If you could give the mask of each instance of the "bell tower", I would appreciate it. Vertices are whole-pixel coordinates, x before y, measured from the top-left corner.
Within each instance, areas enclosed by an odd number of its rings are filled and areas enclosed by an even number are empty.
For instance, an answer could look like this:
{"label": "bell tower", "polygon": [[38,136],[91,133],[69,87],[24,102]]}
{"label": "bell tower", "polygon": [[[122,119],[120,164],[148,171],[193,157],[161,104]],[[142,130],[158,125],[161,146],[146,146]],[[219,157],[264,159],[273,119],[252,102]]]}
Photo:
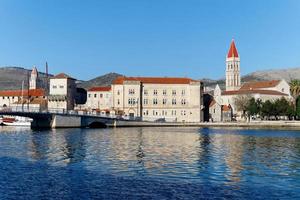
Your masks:
{"label": "bell tower", "polygon": [[37,89],[38,76],[38,72],[36,67],[33,67],[30,78],[29,87],[29,89]]}
{"label": "bell tower", "polygon": [[236,48],[234,40],[232,40],[226,59],[226,91],[235,90],[241,89],[240,88],[241,84],[240,71],[240,60],[237,49]]}

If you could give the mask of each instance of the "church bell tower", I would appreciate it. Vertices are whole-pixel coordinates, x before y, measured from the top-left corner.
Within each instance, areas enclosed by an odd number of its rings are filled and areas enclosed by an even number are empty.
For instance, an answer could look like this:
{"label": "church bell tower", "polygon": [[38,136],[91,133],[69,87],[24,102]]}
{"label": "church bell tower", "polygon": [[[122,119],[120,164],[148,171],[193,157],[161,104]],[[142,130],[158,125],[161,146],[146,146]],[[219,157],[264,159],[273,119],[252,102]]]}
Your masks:
{"label": "church bell tower", "polygon": [[34,67],[31,73],[29,85],[30,86],[29,89],[37,89],[38,76],[38,72],[36,67]]}
{"label": "church bell tower", "polygon": [[226,58],[226,91],[236,90],[240,89],[241,84],[240,71],[240,60],[237,49],[236,48],[234,40],[232,40],[229,51]]}

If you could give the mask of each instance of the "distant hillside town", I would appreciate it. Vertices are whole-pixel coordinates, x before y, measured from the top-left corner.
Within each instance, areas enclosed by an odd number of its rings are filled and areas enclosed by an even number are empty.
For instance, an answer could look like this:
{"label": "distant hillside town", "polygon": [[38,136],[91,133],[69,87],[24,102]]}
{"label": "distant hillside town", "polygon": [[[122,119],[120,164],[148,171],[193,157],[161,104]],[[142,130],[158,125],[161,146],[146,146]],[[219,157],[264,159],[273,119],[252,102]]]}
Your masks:
{"label": "distant hillside town", "polygon": [[[45,73],[38,72],[37,68],[34,66],[29,77],[23,76],[23,80],[18,80],[20,84],[17,89],[3,90],[0,87],[0,109],[8,109],[27,111],[33,110],[41,112],[69,112],[111,115],[148,121],[175,122],[198,122],[209,121],[213,122],[234,121],[244,120],[246,115],[250,108],[242,105],[248,105],[251,99],[256,103],[260,101],[260,107],[265,102],[273,102],[285,99],[288,105],[294,103],[294,99],[290,92],[290,85],[285,79],[271,80],[264,80],[258,79],[254,81],[241,82],[240,69],[240,57],[234,41],[232,40],[226,57],[225,74],[225,85],[220,87],[217,81],[214,88],[212,88],[213,84],[190,78],[174,77],[129,77],[114,73],[108,75],[104,77],[94,79],[88,82],[79,81],[64,73],[49,76],[47,68]],[[254,111],[252,115],[258,115],[261,113]]]}

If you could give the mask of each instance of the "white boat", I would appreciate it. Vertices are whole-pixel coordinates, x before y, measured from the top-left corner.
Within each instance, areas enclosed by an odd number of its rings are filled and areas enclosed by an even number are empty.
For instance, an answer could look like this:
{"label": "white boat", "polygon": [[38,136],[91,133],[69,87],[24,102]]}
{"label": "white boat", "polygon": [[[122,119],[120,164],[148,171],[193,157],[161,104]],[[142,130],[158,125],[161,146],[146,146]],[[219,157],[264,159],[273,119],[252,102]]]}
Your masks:
{"label": "white boat", "polygon": [[3,125],[8,126],[31,126],[32,119],[26,117],[22,117],[16,116],[17,117],[7,116],[3,116],[3,118],[1,120]]}

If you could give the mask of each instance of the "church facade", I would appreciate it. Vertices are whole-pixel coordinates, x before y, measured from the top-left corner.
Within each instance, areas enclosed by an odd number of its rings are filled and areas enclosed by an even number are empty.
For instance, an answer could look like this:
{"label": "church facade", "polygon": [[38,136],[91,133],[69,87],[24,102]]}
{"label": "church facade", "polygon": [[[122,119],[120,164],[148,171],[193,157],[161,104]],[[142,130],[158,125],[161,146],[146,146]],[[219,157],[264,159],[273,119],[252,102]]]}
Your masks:
{"label": "church facade", "polygon": [[[241,119],[242,113],[237,110],[235,103],[236,99],[240,97],[253,97],[262,100],[263,102],[267,100],[273,101],[283,97],[287,99],[291,99],[290,91],[290,87],[288,83],[284,80],[259,81],[251,82],[241,83],[240,68],[240,58],[234,41],[232,40],[226,59],[226,80],[225,91],[222,91],[218,84],[216,85],[213,96],[213,100],[209,106],[210,121],[230,121],[234,118],[237,120]],[[232,115],[228,115],[229,112]]]}

